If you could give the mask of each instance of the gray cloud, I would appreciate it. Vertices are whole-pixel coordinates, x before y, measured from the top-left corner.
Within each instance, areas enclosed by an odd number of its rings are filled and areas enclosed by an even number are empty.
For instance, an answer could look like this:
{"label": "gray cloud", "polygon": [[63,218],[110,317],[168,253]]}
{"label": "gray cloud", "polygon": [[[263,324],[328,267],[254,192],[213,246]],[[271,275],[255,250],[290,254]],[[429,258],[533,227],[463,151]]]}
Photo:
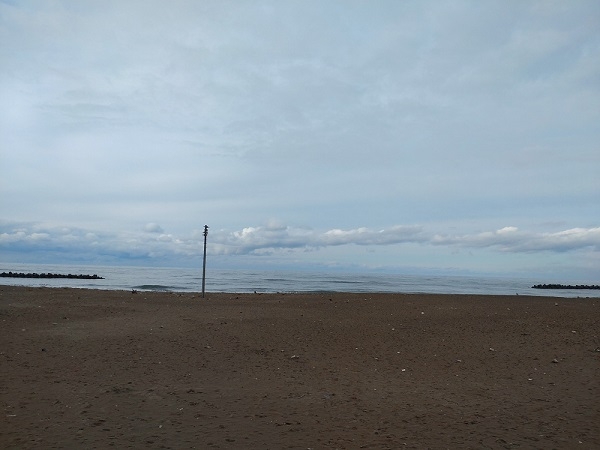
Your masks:
{"label": "gray cloud", "polygon": [[144,231],[151,233],[163,233],[164,231],[160,225],[156,223],[152,222],[148,223],[147,223],[144,228]]}
{"label": "gray cloud", "polygon": [[[600,250],[600,228],[577,228],[548,233],[521,231],[514,227],[507,227],[494,231],[464,235],[443,235],[429,232],[422,226],[396,226],[380,230],[374,230],[364,227],[346,230],[334,229],[323,231],[289,226],[278,223],[261,226],[247,227],[237,231],[213,230],[209,231],[208,248],[209,254],[232,257],[245,255],[266,256],[277,253],[302,252],[309,250],[316,252],[326,252],[328,248],[342,246],[388,247],[417,244],[421,246],[446,247],[458,247],[470,250],[487,249],[509,253],[558,253],[588,250],[597,255]],[[0,248],[5,253],[43,254],[51,251],[55,256],[67,259],[74,257],[96,261],[104,259],[143,260],[158,262],[178,260],[182,263],[199,257],[202,244],[202,233],[199,229],[185,237],[161,232],[141,232],[105,233],[89,230],[64,227],[51,227],[38,224],[16,223],[3,223],[0,229]]]}

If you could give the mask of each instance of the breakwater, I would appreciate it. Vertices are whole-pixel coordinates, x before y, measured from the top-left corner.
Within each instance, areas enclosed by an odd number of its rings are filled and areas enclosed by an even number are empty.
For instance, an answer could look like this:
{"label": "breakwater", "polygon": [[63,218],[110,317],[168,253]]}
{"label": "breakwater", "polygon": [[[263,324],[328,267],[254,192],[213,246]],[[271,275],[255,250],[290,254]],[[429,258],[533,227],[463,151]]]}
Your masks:
{"label": "breakwater", "polygon": [[537,289],[572,289],[593,290],[600,290],[600,285],[574,285],[552,284],[538,284],[531,287]]}
{"label": "breakwater", "polygon": [[79,274],[66,274],[44,273],[28,273],[6,272],[0,273],[0,277],[19,278],[37,278],[48,279],[52,278],[65,279],[105,279],[95,274],[91,275]]}

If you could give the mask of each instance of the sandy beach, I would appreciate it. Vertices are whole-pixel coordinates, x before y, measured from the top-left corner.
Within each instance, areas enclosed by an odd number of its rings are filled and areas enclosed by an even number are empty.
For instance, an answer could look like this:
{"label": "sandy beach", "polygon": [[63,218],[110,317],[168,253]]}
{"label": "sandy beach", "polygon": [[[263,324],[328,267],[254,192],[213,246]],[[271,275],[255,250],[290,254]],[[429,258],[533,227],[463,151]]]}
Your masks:
{"label": "sandy beach", "polygon": [[209,294],[203,299],[197,294],[35,288],[0,286],[0,398],[1,402],[0,449],[56,448],[81,449],[127,448],[195,449],[257,449],[540,448],[600,449],[600,299],[539,297],[399,294]]}

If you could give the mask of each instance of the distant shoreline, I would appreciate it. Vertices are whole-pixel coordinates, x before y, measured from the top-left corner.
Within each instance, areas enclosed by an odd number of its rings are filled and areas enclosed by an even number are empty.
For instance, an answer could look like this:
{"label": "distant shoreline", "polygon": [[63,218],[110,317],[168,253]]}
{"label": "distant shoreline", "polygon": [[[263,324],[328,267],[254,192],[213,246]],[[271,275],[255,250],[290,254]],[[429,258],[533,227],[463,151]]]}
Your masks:
{"label": "distant shoreline", "polygon": [[552,284],[538,284],[531,287],[537,289],[570,289],[591,290],[600,290],[600,285],[574,285]]}
{"label": "distant shoreline", "polygon": [[91,275],[81,274],[64,274],[42,273],[27,273],[5,272],[0,273],[0,277],[11,278],[37,278],[48,279],[52,278],[65,279],[105,279],[95,274]]}

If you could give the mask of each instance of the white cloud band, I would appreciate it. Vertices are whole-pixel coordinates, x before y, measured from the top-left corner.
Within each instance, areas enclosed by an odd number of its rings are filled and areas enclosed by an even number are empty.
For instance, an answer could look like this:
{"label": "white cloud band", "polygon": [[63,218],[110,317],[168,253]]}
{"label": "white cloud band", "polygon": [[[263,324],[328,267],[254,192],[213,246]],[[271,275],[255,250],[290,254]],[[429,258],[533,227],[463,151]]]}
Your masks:
{"label": "white cloud band", "polygon": [[[428,233],[422,226],[394,226],[386,229],[376,230],[363,227],[348,230],[334,229],[324,231],[274,224],[262,226],[247,227],[237,231],[217,230],[210,232],[208,252],[215,255],[260,255],[281,252],[315,250],[327,247],[354,245],[365,246],[384,246],[412,244],[480,249],[487,248],[502,252],[521,253],[544,252],[565,252],[586,249],[596,252],[600,252],[600,227],[590,228],[575,228],[549,233],[522,231],[514,227],[506,227],[493,231],[471,234],[457,235]],[[186,237],[164,233],[157,223],[137,233],[110,233],[74,228],[45,226],[40,224],[0,223],[0,249],[13,255],[21,253],[51,253],[58,255],[78,254],[93,259],[98,256],[105,256],[124,259],[192,258],[200,254],[202,233],[199,229]]]}

